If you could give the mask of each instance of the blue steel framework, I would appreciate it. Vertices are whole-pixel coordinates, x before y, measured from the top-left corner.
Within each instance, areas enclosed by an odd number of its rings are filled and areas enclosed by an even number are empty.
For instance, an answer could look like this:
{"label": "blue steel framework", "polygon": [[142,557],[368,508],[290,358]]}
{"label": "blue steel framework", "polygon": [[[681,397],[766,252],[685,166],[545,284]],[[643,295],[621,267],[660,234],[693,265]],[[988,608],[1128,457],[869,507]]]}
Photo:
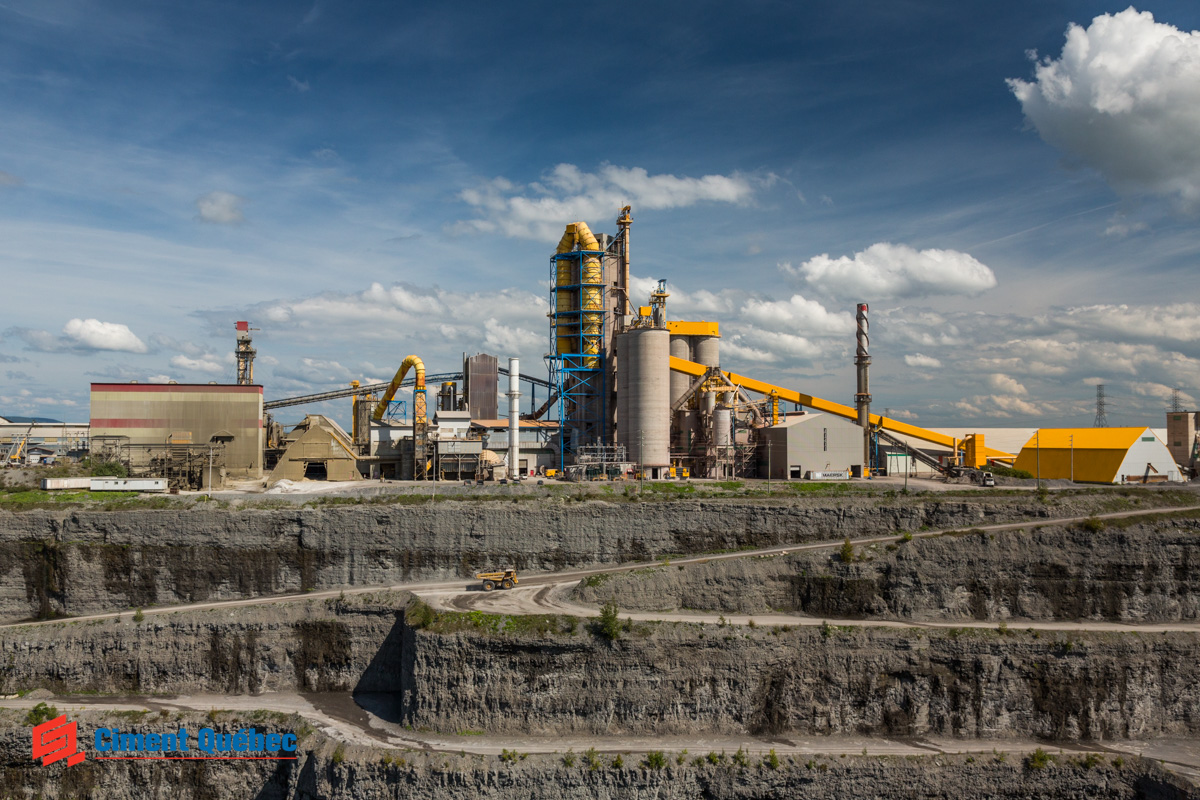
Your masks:
{"label": "blue steel framework", "polygon": [[[584,283],[556,284],[560,261],[570,261],[573,280],[582,281],[584,256],[602,259],[605,251],[574,251],[553,255],[550,260],[550,352],[547,358],[550,382],[559,397],[556,404],[559,423],[560,471],[568,462],[568,454],[574,454],[578,446],[608,442],[606,406],[607,395],[605,338],[607,319],[607,286],[603,283]],[[599,331],[584,331],[582,301],[585,288],[595,288],[601,292],[601,309],[590,311],[601,316]],[[574,297],[573,308],[560,310],[557,305],[558,292],[566,290]],[[586,353],[585,340],[590,340],[596,344],[596,353]],[[560,341],[566,347],[563,353],[558,352]]]}

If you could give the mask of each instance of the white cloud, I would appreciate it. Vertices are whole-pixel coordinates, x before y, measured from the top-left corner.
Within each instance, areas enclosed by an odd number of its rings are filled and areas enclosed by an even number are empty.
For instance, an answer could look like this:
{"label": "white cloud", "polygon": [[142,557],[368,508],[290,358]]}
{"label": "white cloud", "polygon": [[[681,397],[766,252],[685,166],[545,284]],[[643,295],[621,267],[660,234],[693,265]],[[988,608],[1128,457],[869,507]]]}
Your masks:
{"label": "white cloud", "polygon": [[148,351],[147,346],[124,324],[104,322],[94,319],[83,319],[75,318],[68,321],[63,330],[64,336],[77,347],[84,349],[118,351],[137,353],[144,353]]}
{"label": "white cloud", "polygon": [[1119,213],[1113,215],[1109,220],[1104,232],[1106,236],[1112,236],[1118,238],[1123,238],[1134,234],[1148,230],[1148,225],[1144,222],[1139,221],[1135,222],[1129,221],[1126,215]]}
{"label": "white cloud", "polygon": [[1028,391],[1023,385],[1010,376],[998,373],[994,373],[988,376],[988,383],[990,387],[998,391],[1013,395],[1027,395]]}
{"label": "white cloud", "polygon": [[246,199],[230,192],[214,191],[200,197],[195,201],[200,221],[218,224],[239,224],[244,222],[244,215],[241,207]]}
{"label": "white cloud", "polygon": [[1144,192],[1170,197],[1193,209],[1200,205],[1200,91],[1200,33],[1182,31],[1170,25],[1156,22],[1151,12],[1138,12],[1132,7],[1116,14],[1096,16],[1087,29],[1070,24],[1060,58],[1038,61],[1033,82],[1010,78],[1008,85],[1021,104],[1026,117],[1045,141],[1100,172],[1113,187],[1122,192]]}
{"label": "white cloud", "polygon": [[169,362],[171,366],[181,369],[202,372],[210,374],[220,374],[227,371],[227,365],[222,362],[219,356],[211,355],[206,355],[196,358],[185,355],[178,355],[171,358]]}
{"label": "white cloud", "polygon": [[150,375],[146,378],[148,383],[157,384],[166,384],[171,382],[172,378],[168,375],[164,374],[158,375]]}
{"label": "white cloud", "polygon": [[7,186],[16,187],[21,186],[25,183],[20,177],[4,171],[0,171],[0,186]]}
{"label": "white cloud", "polygon": [[910,367],[927,368],[939,368],[943,365],[939,359],[919,353],[913,354],[905,354],[904,359],[905,363]]}
{"label": "white cloud", "polygon": [[306,81],[302,81],[289,74],[287,78],[292,88],[301,93],[309,91],[310,87],[309,83]]}
{"label": "white cloud", "polygon": [[[1148,382],[1128,382],[1127,385],[1132,392],[1140,396],[1170,401],[1174,398],[1175,388],[1159,383]],[[1181,403],[1188,407],[1194,407],[1196,403],[1195,396],[1181,389],[1178,396]]]}
{"label": "white cloud", "polygon": [[795,293],[790,299],[781,301],[750,299],[744,304],[741,311],[742,317],[762,327],[777,331],[792,331],[809,335],[836,335],[847,334],[855,330],[855,324],[849,313],[828,311],[820,302],[808,299]]}
{"label": "white cloud", "polygon": [[1097,305],[1068,308],[1058,319],[1064,326],[1091,332],[1099,332],[1134,338],[1155,338],[1184,342],[1200,342],[1200,303],[1184,302],[1162,305],[1131,306],[1127,305]]}
{"label": "white cloud", "polygon": [[480,216],[457,222],[451,229],[463,233],[498,233],[506,236],[554,241],[560,238],[566,223],[575,220],[599,221],[614,217],[622,205],[631,204],[634,208],[651,210],[687,207],[703,202],[746,203],[753,197],[754,187],[750,179],[739,174],[681,177],[669,174],[650,175],[645,168],[604,165],[594,173],[583,172],[576,165],[563,163],[556,166],[542,181],[520,186],[503,178],[497,178],[461,192],[460,199],[473,207]]}
{"label": "white cloud", "polygon": [[975,295],[997,286],[996,278],[989,268],[968,254],[952,250],[929,249],[920,251],[903,244],[877,243],[851,257],[832,258],[827,254],[816,256],[792,271],[813,285],[836,296],[857,299],[909,298],[933,295]]}

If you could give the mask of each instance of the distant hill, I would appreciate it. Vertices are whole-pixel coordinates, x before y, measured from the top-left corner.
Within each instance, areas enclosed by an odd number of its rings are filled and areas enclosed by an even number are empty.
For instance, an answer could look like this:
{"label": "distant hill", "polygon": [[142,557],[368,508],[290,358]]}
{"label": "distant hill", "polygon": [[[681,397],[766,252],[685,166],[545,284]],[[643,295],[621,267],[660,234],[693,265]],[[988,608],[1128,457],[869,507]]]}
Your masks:
{"label": "distant hill", "polygon": [[61,420],[37,417],[19,416],[0,415],[0,420],[5,420],[12,423],[47,423],[62,424]]}

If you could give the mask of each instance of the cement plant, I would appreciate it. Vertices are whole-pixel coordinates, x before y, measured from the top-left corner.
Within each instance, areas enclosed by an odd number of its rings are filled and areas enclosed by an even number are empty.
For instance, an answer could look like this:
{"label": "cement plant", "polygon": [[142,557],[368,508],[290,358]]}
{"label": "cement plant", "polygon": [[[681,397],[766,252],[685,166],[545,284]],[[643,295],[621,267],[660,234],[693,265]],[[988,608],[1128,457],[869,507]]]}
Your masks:
{"label": "cement plant", "polygon": [[[25,798],[344,798],[1200,797],[1200,494],[1195,491],[1200,413],[1177,407],[1132,427],[1107,427],[1101,386],[1094,425],[1074,428],[925,428],[880,414],[871,383],[870,296],[855,303],[852,405],[815,397],[775,375],[743,375],[722,368],[722,320],[674,319],[667,281],[643,297],[632,290],[634,209],[622,207],[608,233],[567,219],[559,246],[528,274],[549,287],[544,361],[531,364],[512,353],[465,353],[460,363],[430,363],[418,352],[402,358],[391,381],[268,399],[255,379],[257,321],[229,319],[236,383],[91,383],[89,419],[65,423],[0,420],[4,483],[0,496],[1,796]],[[39,732],[70,725],[70,751],[39,759]],[[334,401],[351,423],[318,412],[284,426],[281,411]],[[214,749],[177,754],[204,741],[252,743],[239,760]]]}

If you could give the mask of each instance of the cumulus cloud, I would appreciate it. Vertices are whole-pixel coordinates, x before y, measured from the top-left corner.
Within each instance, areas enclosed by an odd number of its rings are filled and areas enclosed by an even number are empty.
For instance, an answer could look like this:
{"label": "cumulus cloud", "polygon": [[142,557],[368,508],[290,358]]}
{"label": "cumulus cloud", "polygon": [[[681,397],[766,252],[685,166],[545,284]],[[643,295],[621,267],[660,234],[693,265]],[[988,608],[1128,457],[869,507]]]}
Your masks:
{"label": "cumulus cloud", "polygon": [[669,174],[651,175],[645,168],[604,165],[594,173],[584,172],[574,164],[558,164],[540,181],[524,185],[497,178],[461,192],[460,199],[475,209],[479,216],[458,222],[450,229],[460,233],[498,233],[507,236],[554,241],[561,237],[565,220],[602,220],[615,215],[623,205],[632,204],[635,209],[667,209],[691,206],[703,202],[746,204],[754,194],[754,182],[741,174],[682,177]]}
{"label": "cumulus cloud", "polygon": [[988,385],[995,390],[1013,395],[1024,395],[1028,394],[1027,390],[1023,385],[1013,378],[1007,375],[998,373],[995,373],[988,376]]}
{"label": "cumulus cloud", "polygon": [[0,186],[4,186],[17,187],[23,185],[24,181],[20,177],[4,171],[0,171]]}
{"label": "cumulus cloud", "polygon": [[[1134,394],[1145,397],[1171,401],[1175,398],[1176,388],[1153,382],[1130,382],[1126,384]],[[1178,398],[1185,407],[1195,407],[1196,399],[1194,395],[1180,389],[1178,393]]]}
{"label": "cumulus cloud", "polygon": [[202,372],[215,375],[226,372],[227,367],[218,356],[209,354],[195,358],[185,355],[178,355],[171,358],[169,362],[171,366],[181,369]]}
{"label": "cumulus cloud", "polygon": [[939,359],[919,353],[907,354],[903,357],[907,366],[920,368],[939,368],[943,365]]}
{"label": "cumulus cloud", "polygon": [[1131,9],[1095,17],[1087,28],[1070,24],[1060,57],[1037,61],[1034,80],[1010,79],[1008,85],[1020,103],[1027,119],[1045,141],[1099,172],[1119,192],[1142,192],[1174,198],[1186,209],[1200,209],[1200,82],[1200,32],[1185,32],[1155,20],[1151,13]]}
{"label": "cumulus cloud", "polygon": [[794,331],[811,335],[833,335],[846,334],[856,329],[854,321],[848,312],[831,312],[818,301],[807,299],[799,294],[794,294],[789,300],[769,300],[749,299],[740,311],[742,317],[762,327],[777,331]]}
{"label": "cumulus cloud", "polygon": [[63,328],[64,337],[77,348],[95,350],[120,351],[135,353],[149,352],[147,347],[125,324],[104,322],[94,319],[86,319],[73,318]]}
{"label": "cumulus cloud", "polygon": [[934,295],[975,295],[997,286],[995,275],[989,268],[968,254],[952,250],[929,249],[920,251],[903,244],[877,243],[851,257],[832,258],[827,254],[816,256],[800,266],[789,270],[817,288],[839,297],[848,298],[866,297],[880,299],[910,298]]}
{"label": "cumulus cloud", "polygon": [[1103,304],[1068,308],[1058,317],[1058,322],[1067,327],[1091,333],[1101,333],[1129,338],[1153,338],[1183,342],[1200,342],[1200,303],[1183,302],[1160,305],[1145,305],[1139,306]]}
{"label": "cumulus cloud", "polygon": [[244,215],[241,207],[246,199],[230,192],[218,191],[213,191],[196,199],[196,206],[199,220],[210,223],[235,225],[244,222]]}

